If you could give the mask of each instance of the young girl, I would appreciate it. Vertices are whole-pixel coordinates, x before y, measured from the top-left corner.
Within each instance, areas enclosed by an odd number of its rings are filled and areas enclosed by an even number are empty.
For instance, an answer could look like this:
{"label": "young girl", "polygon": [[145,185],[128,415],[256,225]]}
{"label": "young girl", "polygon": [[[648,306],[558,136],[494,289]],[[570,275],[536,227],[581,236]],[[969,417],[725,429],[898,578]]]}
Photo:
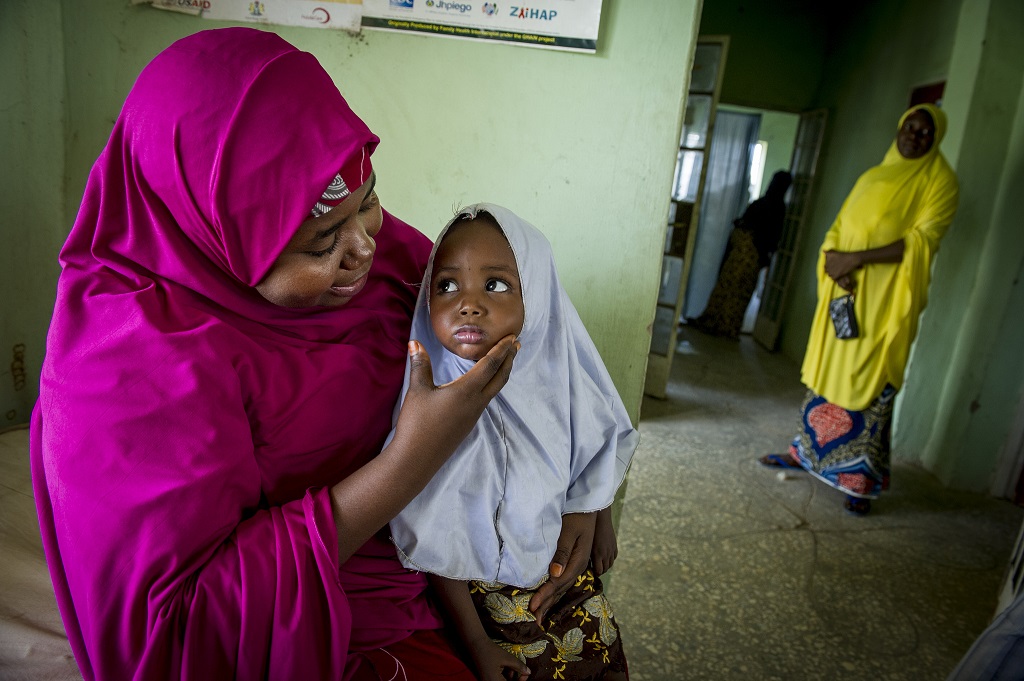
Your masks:
{"label": "young girl", "polygon": [[[549,243],[538,230],[499,205],[479,204],[463,210],[440,234],[428,263],[413,320],[412,338],[422,343],[431,358],[435,380],[439,385],[461,376],[501,338],[514,333],[522,343],[510,379],[479,420],[473,431],[428,485],[391,524],[392,537],[404,566],[428,573],[484,681],[509,678],[550,679],[626,679],[626,663],[618,630],[598,576],[612,564],[616,550],[609,509],[639,439],[604,365],[558,278]],[[592,565],[539,623],[529,608],[531,596],[545,580],[565,513],[597,513]]]}

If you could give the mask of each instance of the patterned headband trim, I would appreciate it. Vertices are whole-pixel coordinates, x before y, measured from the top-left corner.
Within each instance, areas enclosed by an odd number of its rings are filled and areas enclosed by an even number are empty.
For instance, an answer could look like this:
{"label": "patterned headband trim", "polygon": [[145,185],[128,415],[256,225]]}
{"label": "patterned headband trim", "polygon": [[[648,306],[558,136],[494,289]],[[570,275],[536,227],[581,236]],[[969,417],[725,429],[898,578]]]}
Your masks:
{"label": "patterned headband trim", "polygon": [[312,208],[311,212],[313,217],[319,217],[328,212],[334,207],[340,204],[342,200],[351,193],[345,183],[339,172],[333,179],[321,197]]}
{"label": "patterned headband trim", "polygon": [[358,157],[350,159],[335,176],[314,206],[311,211],[312,217],[319,217],[338,205],[352,193],[350,187],[359,188],[371,177],[372,169],[370,161],[371,146],[363,147],[362,154]]}

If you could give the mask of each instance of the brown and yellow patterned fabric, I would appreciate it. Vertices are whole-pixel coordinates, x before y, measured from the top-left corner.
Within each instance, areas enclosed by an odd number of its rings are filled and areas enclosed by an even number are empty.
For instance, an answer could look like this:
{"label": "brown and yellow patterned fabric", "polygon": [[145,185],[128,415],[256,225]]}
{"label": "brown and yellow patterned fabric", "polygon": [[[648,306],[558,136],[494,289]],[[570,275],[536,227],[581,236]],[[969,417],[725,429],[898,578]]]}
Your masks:
{"label": "brown and yellow patterned fabric", "polygon": [[716,283],[704,312],[697,318],[689,321],[694,326],[705,333],[735,339],[739,337],[744,316],[752,295],[756,287],[761,266],[753,234],[745,229],[734,229],[731,233],[724,260]]}
{"label": "brown and yellow patterned fabric", "polygon": [[527,664],[531,670],[530,681],[564,680],[597,681],[605,678],[609,670],[626,673],[627,667],[619,630],[600,580],[589,568],[576,582],[549,613],[542,629],[529,609],[529,602],[535,591],[498,584],[476,581],[469,582],[472,598],[486,630],[495,642]]}

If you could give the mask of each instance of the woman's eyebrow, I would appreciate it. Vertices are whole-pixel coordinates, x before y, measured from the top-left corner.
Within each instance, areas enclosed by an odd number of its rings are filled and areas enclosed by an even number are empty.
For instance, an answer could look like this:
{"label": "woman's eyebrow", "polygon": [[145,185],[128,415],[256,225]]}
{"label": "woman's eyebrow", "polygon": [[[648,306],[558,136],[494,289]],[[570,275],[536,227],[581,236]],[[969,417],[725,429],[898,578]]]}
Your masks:
{"label": "woman's eyebrow", "polygon": [[307,241],[307,246],[315,245],[317,242],[334,233],[339,230],[344,222],[344,218],[333,225],[317,232]]}
{"label": "woman's eyebrow", "polygon": [[[346,216],[333,225],[317,232],[310,239],[306,245],[312,245],[337,231],[342,225],[348,216]],[[360,203],[365,200],[374,190],[376,182],[376,174],[375,171],[371,174],[369,187],[363,196]]]}

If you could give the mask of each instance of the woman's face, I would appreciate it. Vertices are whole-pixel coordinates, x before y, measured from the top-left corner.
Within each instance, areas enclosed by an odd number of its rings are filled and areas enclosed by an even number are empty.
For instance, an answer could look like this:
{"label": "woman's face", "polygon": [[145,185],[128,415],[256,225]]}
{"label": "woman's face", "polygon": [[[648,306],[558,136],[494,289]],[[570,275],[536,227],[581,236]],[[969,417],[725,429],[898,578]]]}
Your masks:
{"label": "woman's face", "polygon": [[296,308],[313,307],[338,307],[346,304],[361,291],[367,280],[375,250],[374,237],[382,227],[382,210],[374,190],[375,174],[371,174],[370,179],[327,213],[303,222],[264,278],[255,288],[267,300],[279,306]]}
{"label": "woman's face", "polygon": [[935,127],[931,117],[926,111],[918,110],[906,118],[897,134],[897,149],[902,156],[907,159],[916,159],[921,157],[929,151],[934,143]]}
{"label": "woman's face", "polygon": [[503,233],[488,220],[479,218],[455,224],[447,233],[434,256],[430,296],[430,316],[434,333],[447,350],[466,359],[479,360],[501,339],[511,334],[517,335],[521,332],[524,320],[524,308],[519,273],[514,254]]}

